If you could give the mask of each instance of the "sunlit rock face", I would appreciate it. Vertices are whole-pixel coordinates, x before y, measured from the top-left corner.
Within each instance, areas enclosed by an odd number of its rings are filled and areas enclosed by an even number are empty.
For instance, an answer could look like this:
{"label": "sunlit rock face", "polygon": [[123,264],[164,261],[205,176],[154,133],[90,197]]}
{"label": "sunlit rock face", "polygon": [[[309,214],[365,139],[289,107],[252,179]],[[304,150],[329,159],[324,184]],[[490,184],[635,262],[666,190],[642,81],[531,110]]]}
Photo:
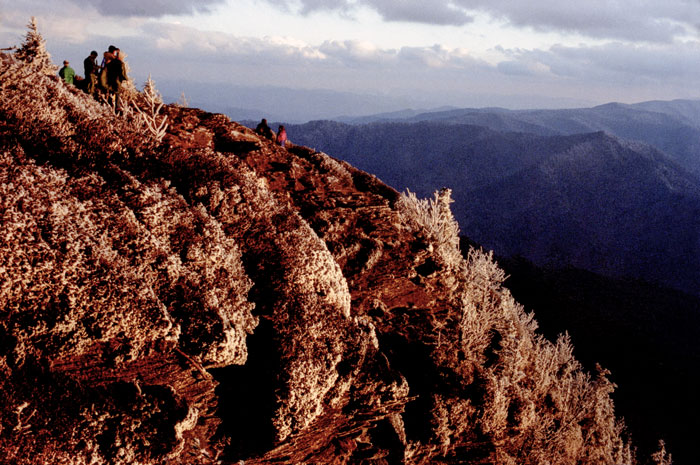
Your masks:
{"label": "sunlit rock face", "polygon": [[504,276],[488,255],[474,250],[462,255],[447,190],[426,201],[394,191],[372,176],[315,150],[290,144],[283,148],[222,116],[176,106],[164,106],[153,118],[167,118],[167,133],[161,138],[146,123],[148,99],[134,91],[125,92],[120,113],[37,69],[42,65],[3,54],[0,69],[0,328],[0,446],[6,463],[173,463],[401,463],[632,463],[629,446],[622,440],[609,395],[613,388],[603,372],[593,377],[583,372],[566,337],[553,344],[535,333],[536,324],[501,286]]}

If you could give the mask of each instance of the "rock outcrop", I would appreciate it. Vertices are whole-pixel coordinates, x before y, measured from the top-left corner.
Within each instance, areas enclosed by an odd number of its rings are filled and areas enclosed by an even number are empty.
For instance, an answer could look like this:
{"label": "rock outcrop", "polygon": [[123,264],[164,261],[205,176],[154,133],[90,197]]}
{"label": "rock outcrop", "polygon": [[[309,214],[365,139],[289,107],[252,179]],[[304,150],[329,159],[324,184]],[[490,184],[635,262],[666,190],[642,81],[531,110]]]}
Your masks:
{"label": "rock outcrop", "polygon": [[398,193],[369,174],[303,146],[280,147],[221,115],[170,105],[162,109],[170,128],[162,140],[151,135],[137,113],[126,109],[120,115],[56,78],[39,73],[33,63],[2,54],[0,77],[0,387],[0,447],[3,463],[244,463],[248,464],[297,463],[379,464],[384,463],[630,463],[634,461],[609,397],[613,387],[602,372],[594,378],[582,371],[565,336],[553,344],[537,334],[535,323],[501,286],[504,276],[487,254],[473,249],[463,258],[447,190],[428,201]]}

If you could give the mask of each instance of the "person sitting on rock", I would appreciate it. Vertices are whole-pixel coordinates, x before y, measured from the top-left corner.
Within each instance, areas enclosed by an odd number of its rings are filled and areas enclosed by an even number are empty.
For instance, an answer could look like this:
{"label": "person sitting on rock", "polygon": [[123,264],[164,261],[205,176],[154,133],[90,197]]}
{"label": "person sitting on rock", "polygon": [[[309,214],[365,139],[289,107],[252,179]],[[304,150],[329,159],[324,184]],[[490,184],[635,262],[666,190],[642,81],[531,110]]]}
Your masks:
{"label": "person sitting on rock", "polygon": [[257,126],[255,130],[256,133],[261,135],[266,138],[267,138],[273,141],[275,136],[274,133],[268,125],[267,120],[263,118],[262,120]]}
{"label": "person sitting on rock", "polygon": [[278,144],[283,147],[286,145],[287,139],[287,135],[285,127],[282,125],[280,125],[278,131],[277,137],[276,140],[277,144]]}
{"label": "person sitting on rock", "polygon": [[69,61],[65,60],[63,63],[64,66],[59,70],[59,75],[65,83],[73,85],[75,77],[75,72],[69,65]]}

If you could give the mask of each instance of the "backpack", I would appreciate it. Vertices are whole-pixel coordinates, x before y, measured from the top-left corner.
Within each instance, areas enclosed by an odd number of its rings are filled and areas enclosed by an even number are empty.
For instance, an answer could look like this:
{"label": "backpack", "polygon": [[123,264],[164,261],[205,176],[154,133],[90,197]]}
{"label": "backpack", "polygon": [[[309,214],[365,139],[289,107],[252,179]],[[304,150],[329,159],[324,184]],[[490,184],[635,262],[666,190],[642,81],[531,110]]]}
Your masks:
{"label": "backpack", "polygon": [[107,91],[109,90],[108,77],[107,68],[106,66],[100,71],[99,78],[99,87],[104,90]]}

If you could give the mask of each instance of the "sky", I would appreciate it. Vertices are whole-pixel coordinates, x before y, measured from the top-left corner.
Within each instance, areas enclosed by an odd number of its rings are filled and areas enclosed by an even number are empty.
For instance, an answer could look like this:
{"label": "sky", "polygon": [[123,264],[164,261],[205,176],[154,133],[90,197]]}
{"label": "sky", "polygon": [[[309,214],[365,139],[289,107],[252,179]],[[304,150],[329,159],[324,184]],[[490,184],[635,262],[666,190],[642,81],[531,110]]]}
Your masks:
{"label": "sky", "polygon": [[185,93],[205,105],[276,111],[293,105],[305,107],[298,116],[328,114],[367,114],[404,108],[465,107],[545,108],[587,106],[611,102],[635,103],[645,100],[700,99],[700,0],[594,0],[571,2],[556,0],[45,0],[0,0],[0,48],[21,44],[30,16],[35,16],[55,63],[68,59],[82,75],[82,61],[94,48],[101,54],[111,43],[123,49],[138,87],[150,73],[165,95]]}

